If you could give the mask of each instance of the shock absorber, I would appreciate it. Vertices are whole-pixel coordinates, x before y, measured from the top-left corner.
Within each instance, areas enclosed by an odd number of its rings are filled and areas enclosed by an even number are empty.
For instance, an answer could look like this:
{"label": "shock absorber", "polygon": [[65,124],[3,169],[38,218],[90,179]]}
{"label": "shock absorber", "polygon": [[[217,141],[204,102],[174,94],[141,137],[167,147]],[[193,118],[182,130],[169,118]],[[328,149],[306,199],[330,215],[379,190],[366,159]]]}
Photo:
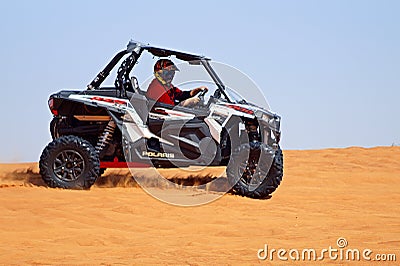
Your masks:
{"label": "shock absorber", "polygon": [[250,142],[256,142],[261,141],[260,135],[258,130],[259,126],[257,120],[248,120],[246,124],[246,129],[248,133],[249,141]]}
{"label": "shock absorber", "polygon": [[95,148],[98,154],[103,150],[106,145],[108,145],[113,136],[115,129],[116,125],[115,121],[111,119],[108,123],[102,134],[100,135],[97,143]]}

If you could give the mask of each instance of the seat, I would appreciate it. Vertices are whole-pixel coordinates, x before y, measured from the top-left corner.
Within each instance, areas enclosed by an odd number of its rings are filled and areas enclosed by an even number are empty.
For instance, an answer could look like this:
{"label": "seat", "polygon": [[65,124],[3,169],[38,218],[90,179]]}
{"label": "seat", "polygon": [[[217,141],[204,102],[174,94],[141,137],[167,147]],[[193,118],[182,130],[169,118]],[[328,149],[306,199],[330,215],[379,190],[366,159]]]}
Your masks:
{"label": "seat", "polygon": [[146,92],[141,90],[139,86],[139,85],[138,81],[136,77],[133,76],[130,78],[132,86],[134,92],[142,95],[145,95]]}

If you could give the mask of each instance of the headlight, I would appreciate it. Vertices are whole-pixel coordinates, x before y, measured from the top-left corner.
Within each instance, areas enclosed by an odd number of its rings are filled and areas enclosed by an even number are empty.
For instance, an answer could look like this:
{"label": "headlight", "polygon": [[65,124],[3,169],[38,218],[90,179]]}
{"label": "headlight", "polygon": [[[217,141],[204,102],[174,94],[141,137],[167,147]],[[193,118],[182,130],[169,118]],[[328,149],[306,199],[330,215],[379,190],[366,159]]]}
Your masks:
{"label": "headlight", "polygon": [[260,110],[256,110],[254,114],[255,114],[256,118],[261,119],[263,119],[263,114],[265,114],[261,111]]}
{"label": "headlight", "polygon": [[279,131],[280,129],[280,119],[279,117],[275,117],[273,118],[272,118],[268,120],[268,125],[269,123],[270,128],[276,131]]}

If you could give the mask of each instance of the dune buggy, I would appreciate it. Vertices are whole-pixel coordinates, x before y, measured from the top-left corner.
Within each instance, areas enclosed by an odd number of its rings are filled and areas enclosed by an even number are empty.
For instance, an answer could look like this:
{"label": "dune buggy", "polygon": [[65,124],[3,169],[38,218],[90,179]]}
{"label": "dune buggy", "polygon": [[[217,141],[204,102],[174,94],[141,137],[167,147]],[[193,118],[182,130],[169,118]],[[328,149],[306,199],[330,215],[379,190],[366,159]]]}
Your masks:
{"label": "dune buggy", "polygon": [[[39,164],[41,176],[48,186],[75,189],[89,189],[106,168],[137,167],[186,167],[194,165],[203,166],[226,166],[226,174],[233,191],[238,194],[254,198],[264,198],[273,192],[280,184],[283,174],[283,155],[279,146],[280,136],[280,117],[269,110],[249,103],[225,85],[210,64],[210,59],[204,56],[161,48],[130,41],[125,49],[116,55],[83,91],[63,90],[50,96],[48,103],[53,117],[49,127],[53,141],[46,146],[41,155]],[[143,52],[148,52],[154,57],[171,57],[203,68],[217,87],[206,103],[203,92],[199,105],[191,108],[160,103],[148,98],[131,72]],[[122,61],[117,71],[114,86],[100,86],[120,61]]]}

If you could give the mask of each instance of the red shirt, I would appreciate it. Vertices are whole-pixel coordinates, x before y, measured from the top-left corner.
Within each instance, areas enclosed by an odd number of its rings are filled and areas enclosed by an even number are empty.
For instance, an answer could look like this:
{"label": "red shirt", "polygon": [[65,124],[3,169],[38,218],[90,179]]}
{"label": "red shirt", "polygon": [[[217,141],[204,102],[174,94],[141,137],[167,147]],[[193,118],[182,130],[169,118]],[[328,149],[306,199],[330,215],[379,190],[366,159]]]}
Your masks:
{"label": "red shirt", "polygon": [[172,84],[168,86],[169,85],[164,85],[159,81],[155,78],[156,79],[153,79],[148,88],[146,95],[149,98],[157,101],[158,102],[164,103],[172,105],[175,105],[182,101],[187,99],[190,98],[190,92],[188,91],[182,91],[178,88],[173,86]]}

